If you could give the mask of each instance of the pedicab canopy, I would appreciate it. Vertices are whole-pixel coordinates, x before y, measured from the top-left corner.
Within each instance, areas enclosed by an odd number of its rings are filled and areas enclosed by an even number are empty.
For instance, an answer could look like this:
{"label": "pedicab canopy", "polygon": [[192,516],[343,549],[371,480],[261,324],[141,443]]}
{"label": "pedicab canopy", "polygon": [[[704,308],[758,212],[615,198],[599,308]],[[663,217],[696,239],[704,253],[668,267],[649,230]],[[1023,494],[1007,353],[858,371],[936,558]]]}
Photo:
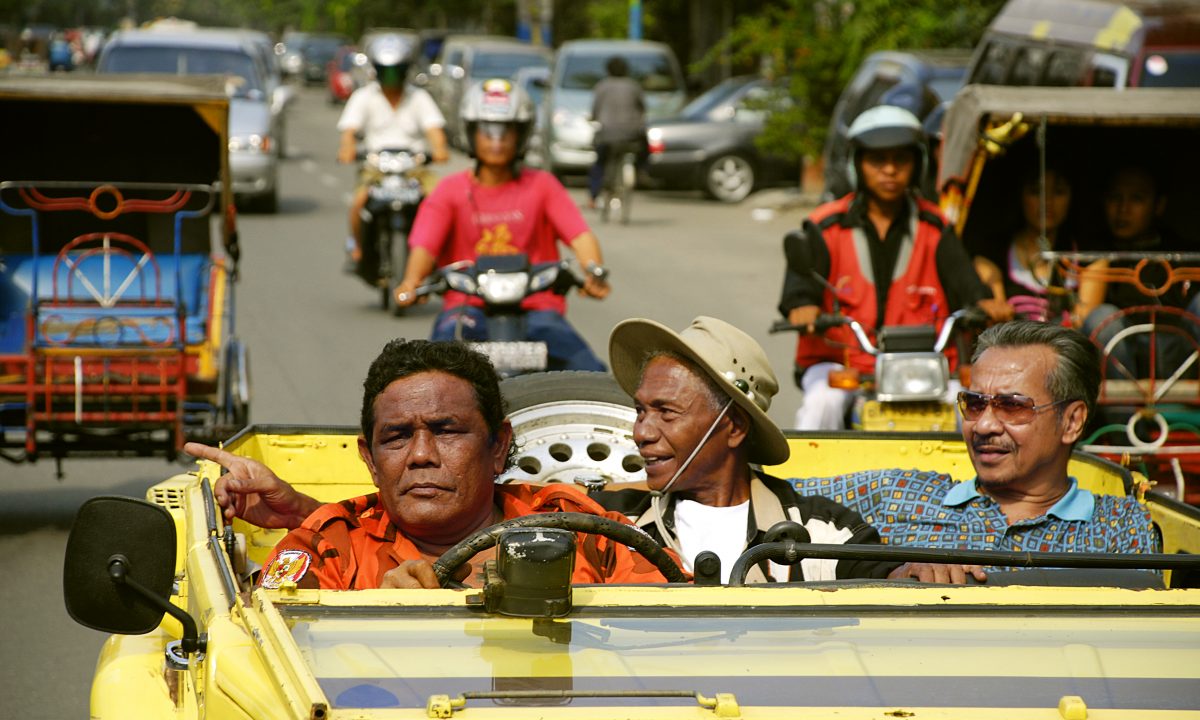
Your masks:
{"label": "pedicab canopy", "polygon": [[[968,85],[957,94],[944,120],[938,183],[943,209],[965,241],[964,229],[971,206],[1001,205],[1016,196],[1021,170],[1040,167],[1041,158],[1037,140],[1044,122],[1044,149],[1047,162],[1064,170],[1072,177],[1076,197],[1098,197],[1110,173],[1124,164],[1143,164],[1158,169],[1165,190],[1174,197],[1195,197],[1198,180],[1182,171],[1180,159],[1200,157],[1200,89],[1175,89],[1047,88]],[[1187,225],[1193,218],[1178,216],[1187,203],[1172,203],[1170,223],[1176,226]],[[1087,218],[1100,218],[1099,208],[1085,208],[1082,213]]]}
{"label": "pedicab canopy", "polygon": [[[0,181],[213,184],[218,182],[222,192],[218,207],[229,208],[232,201],[227,152],[229,103],[222,78],[214,76],[165,77],[161,75],[124,75],[120,76],[80,76],[67,78],[23,77],[0,78],[0,115],[7,130],[0,158]],[[27,244],[28,232],[16,232],[22,244]],[[13,234],[0,233],[0,243]]]}

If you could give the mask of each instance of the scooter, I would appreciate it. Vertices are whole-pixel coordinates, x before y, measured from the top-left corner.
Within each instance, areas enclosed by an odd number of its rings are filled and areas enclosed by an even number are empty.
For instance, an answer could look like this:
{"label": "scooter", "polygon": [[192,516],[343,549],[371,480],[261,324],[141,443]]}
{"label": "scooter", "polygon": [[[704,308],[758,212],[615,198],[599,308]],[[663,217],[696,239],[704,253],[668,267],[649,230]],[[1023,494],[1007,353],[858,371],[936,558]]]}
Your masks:
{"label": "scooter", "polygon": [[[527,311],[520,306],[524,299],[536,293],[548,290],[564,295],[574,288],[584,286],[585,280],[567,260],[531,264],[525,254],[479,256],[475,262],[463,261],[453,263],[437,270],[413,291],[417,298],[453,290],[483,300],[486,327],[483,333],[466,333],[464,326],[465,317],[460,316],[455,335],[456,339],[466,339],[473,348],[489,357],[501,378],[548,370],[548,352],[545,342],[528,340]],[[607,276],[607,269],[593,268],[587,270],[602,280]],[[484,335],[488,340],[470,342],[468,335]]]}
{"label": "scooter", "polygon": [[363,221],[362,256],[356,273],[370,285],[379,289],[381,308],[398,316],[404,314],[404,308],[393,303],[394,294],[403,279],[408,253],[408,234],[412,226],[418,207],[424,198],[424,188],[415,171],[427,162],[425,154],[396,149],[385,149],[359,155],[368,170],[375,170],[381,178],[368,187],[368,198],[361,215]]}
{"label": "scooter", "polygon": [[[947,396],[951,378],[949,364],[944,352],[953,337],[956,327],[981,326],[985,320],[985,315],[974,307],[956,311],[946,318],[939,329],[929,325],[884,327],[880,331],[876,347],[860,323],[839,313],[819,315],[814,324],[814,332],[824,332],[834,327],[845,326],[849,328],[861,349],[875,358],[874,376],[864,376],[846,361],[844,369],[829,373],[829,386],[849,391],[861,391],[851,412],[851,428],[870,431],[944,432],[953,431],[957,425],[956,404]],[[771,325],[770,333],[793,331],[807,333],[809,328],[782,320]],[[963,385],[969,382],[969,368],[960,365],[959,376]]]}

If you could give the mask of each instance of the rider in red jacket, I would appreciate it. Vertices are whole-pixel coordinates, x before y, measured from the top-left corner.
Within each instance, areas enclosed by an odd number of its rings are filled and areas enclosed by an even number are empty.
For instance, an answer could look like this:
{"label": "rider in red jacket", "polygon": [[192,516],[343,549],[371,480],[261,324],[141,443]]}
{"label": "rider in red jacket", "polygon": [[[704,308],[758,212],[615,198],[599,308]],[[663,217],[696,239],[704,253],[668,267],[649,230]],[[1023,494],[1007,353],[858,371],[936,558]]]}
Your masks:
{"label": "rider in red jacket", "polygon": [[860,350],[847,327],[833,328],[823,336],[811,334],[817,315],[834,311],[835,299],[843,314],[861,323],[872,337],[884,326],[939,324],[954,310],[977,303],[988,312],[991,293],[980,281],[967,254],[935,204],[922,199],[915,189],[927,159],[922,123],[906,109],[880,105],[861,114],[851,125],[848,135],[852,147],[850,176],[856,180],[856,191],[817,208],[805,221],[801,230],[787,234],[784,243],[787,265],[779,310],[794,325],[808,325],[810,334],[799,337],[794,376],[805,396],[796,418],[797,429],[840,429],[854,394],[828,386],[828,373],[843,367],[846,346],[850,348],[850,364],[861,372],[873,372],[873,358]]}

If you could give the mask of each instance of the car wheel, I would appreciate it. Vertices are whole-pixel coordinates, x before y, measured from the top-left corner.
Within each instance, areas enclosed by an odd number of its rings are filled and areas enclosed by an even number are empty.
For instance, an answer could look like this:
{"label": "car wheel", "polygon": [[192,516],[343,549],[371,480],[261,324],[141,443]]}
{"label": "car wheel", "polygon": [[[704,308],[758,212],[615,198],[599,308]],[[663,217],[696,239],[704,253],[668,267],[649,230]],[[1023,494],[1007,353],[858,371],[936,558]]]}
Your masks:
{"label": "car wheel", "polygon": [[754,190],[755,174],[753,165],[745,158],[736,154],[724,154],[707,163],[704,174],[704,189],[708,195],[720,201],[728,203],[737,203],[745,199]]}
{"label": "car wheel", "polygon": [[644,480],[644,465],[632,437],[635,414],[631,400],[609,373],[573,371],[528,374],[502,380],[501,389],[508,406],[508,418],[514,428],[515,464],[499,477],[499,482],[569,482],[602,484]]}

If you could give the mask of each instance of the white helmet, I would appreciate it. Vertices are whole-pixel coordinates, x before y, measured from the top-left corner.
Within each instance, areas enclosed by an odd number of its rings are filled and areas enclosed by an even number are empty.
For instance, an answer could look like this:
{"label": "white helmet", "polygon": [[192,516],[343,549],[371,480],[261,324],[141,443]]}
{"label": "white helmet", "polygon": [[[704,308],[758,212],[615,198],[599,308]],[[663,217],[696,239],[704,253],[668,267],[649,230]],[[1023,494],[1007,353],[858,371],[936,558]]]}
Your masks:
{"label": "white helmet", "polygon": [[370,61],[375,69],[377,79],[383,84],[399,84],[404,82],[415,51],[416,45],[411,39],[395,34],[387,34],[372,41],[367,49]]}
{"label": "white helmet", "polygon": [[848,174],[852,185],[857,185],[857,167],[863,149],[875,149],[913,147],[917,157],[917,165],[912,176],[916,183],[922,175],[926,156],[926,147],[924,129],[920,120],[909,110],[894,105],[878,105],[863,112],[852,122],[847,132],[847,138],[850,144],[850,151]]}
{"label": "white helmet", "polygon": [[534,122],[535,110],[532,100],[524,89],[505,79],[495,78],[485,80],[470,87],[464,95],[460,108],[460,118],[463,124],[470,153],[474,156],[475,134],[477,125],[482,122],[512,124],[518,131],[517,157],[523,155]]}

